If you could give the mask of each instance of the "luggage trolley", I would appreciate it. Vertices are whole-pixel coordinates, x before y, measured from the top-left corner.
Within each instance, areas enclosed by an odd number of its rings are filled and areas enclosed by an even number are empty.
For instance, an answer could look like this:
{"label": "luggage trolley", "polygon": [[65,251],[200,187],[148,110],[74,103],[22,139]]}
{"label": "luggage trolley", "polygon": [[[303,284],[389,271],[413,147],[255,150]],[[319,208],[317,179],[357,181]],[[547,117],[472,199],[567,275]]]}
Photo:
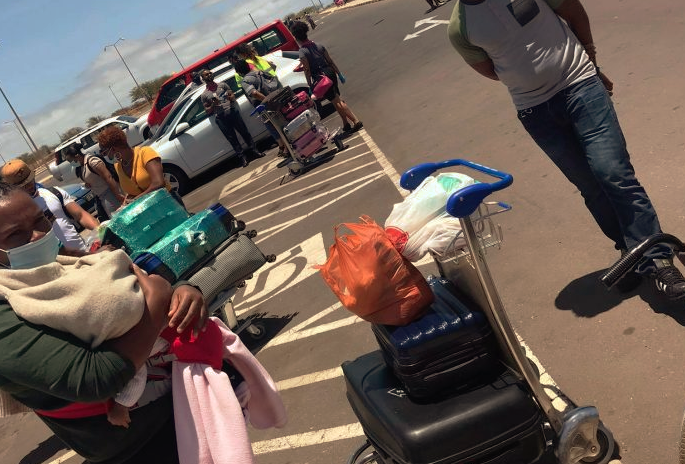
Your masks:
{"label": "luggage trolley", "polygon": [[251,115],[260,117],[263,122],[270,122],[275,128],[288,151],[290,157],[280,163],[278,167],[287,167],[291,176],[297,176],[306,170],[330,158],[330,151],[320,152],[325,148],[335,148],[338,153],[346,148],[340,137],[340,127],[331,131],[322,123],[313,101],[305,91],[294,94],[290,87],[285,87],[269,94],[260,105],[255,108]]}
{"label": "luggage trolley", "polygon": [[209,315],[219,317],[234,333],[239,334],[245,332],[254,340],[260,340],[267,334],[264,325],[258,322],[254,322],[254,316],[249,316],[241,320],[238,319],[233,306],[233,299],[239,288],[245,286],[245,280],[252,278],[253,274],[265,264],[275,262],[276,256],[272,254],[264,255],[252,240],[258,233],[253,230],[236,234],[223,243],[204,260],[201,266],[185,276],[190,283],[200,288],[207,302],[207,311]]}
{"label": "luggage trolley", "polygon": [[[426,177],[438,170],[455,166],[463,166],[499,179],[493,183],[478,183],[466,187],[452,194],[447,203],[446,210],[449,214],[460,219],[462,232],[443,255],[432,254],[441,275],[453,284],[483,311],[493,330],[505,363],[511,372],[524,381],[542,412],[546,423],[554,432],[554,451],[560,464],[578,464],[582,463],[607,464],[611,460],[615,445],[612,434],[600,421],[597,409],[591,406],[574,408],[565,413],[557,411],[543,388],[538,375],[526,356],[507,315],[489,270],[485,257],[488,248],[499,245],[502,240],[501,228],[494,223],[491,216],[511,209],[507,204],[495,202],[483,202],[489,195],[510,185],[514,178],[509,174],[465,160],[458,159],[442,162],[421,164],[410,169],[403,174],[400,181],[401,186],[408,190],[416,189]],[[373,449],[373,444],[367,436],[367,441],[350,458],[347,464],[394,464],[394,460]],[[448,463],[459,462],[441,459],[433,462]]]}

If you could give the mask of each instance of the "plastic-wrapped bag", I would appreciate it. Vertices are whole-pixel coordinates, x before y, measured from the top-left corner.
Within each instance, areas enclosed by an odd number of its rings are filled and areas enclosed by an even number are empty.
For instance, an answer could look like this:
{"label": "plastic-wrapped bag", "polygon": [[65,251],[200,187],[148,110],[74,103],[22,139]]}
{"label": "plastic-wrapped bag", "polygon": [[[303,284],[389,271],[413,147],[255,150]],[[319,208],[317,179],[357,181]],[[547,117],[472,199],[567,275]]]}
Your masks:
{"label": "plastic-wrapped bag", "polygon": [[441,256],[453,243],[453,248],[463,248],[466,244],[459,219],[452,216],[445,212],[431,220],[423,227],[409,236],[404,247],[401,252],[407,259],[413,262],[418,261],[430,251],[434,252]]}
{"label": "plastic-wrapped bag", "polygon": [[[458,173],[441,173],[436,176],[429,176],[412,192],[400,203],[395,204],[391,213],[386,220],[385,229],[390,239],[398,250],[406,257],[412,261],[417,261],[427,253],[429,249],[437,250],[449,244],[446,234],[461,231],[458,220],[446,214],[445,209],[447,201],[453,193],[476,182],[472,177]],[[448,230],[440,231],[443,226]]]}
{"label": "plastic-wrapped bag", "polygon": [[[420,316],[433,301],[433,295],[422,274],[397,251],[386,235],[383,229],[367,216],[363,216],[360,223],[346,223],[335,227],[335,243],[330,247],[328,259],[324,265],[318,267],[325,281],[347,309],[369,322],[390,325],[405,325]],[[344,226],[352,232],[349,234],[341,234],[339,229]]]}

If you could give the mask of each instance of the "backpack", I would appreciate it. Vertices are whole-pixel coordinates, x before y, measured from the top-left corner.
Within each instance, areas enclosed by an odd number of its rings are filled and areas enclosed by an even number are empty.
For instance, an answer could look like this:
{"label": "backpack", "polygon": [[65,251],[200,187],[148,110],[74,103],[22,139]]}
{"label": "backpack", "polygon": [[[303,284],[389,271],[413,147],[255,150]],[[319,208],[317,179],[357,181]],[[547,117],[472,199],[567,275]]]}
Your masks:
{"label": "backpack", "polygon": [[[112,177],[117,184],[119,182],[119,178],[114,165],[110,163],[101,155],[89,154],[85,156],[85,165],[87,165],[90,171],[98,175],[96,171],[92,167],[89,163],[90,157],[96,158],[102,161]],[[82,169],[80,173],[77,173],[78,177],[84,180],[83,177],[85,174]]]}
{"label": "backpack", "polygon": [[65,215],[69,220],[73,221],[74,219],[70,213],[66,210],[65,206],[64,199],[61,193],[57,188],[53,187],[45,187],[46,191],[47,190],[55,196],[58,200]]}
{"label": "backpack", "polygon": [[[282,85],[279,80],[277,76],[273,76],[263,71],[251,71],[249,74],[258,78],[259,80],[258,85],[255,85],[255,89],[261,93],[266,96],[275,91],[282,88]],[[251,96],[247,96],[251,103],[255,106],[259,105],[261,102],[254,100]]]}

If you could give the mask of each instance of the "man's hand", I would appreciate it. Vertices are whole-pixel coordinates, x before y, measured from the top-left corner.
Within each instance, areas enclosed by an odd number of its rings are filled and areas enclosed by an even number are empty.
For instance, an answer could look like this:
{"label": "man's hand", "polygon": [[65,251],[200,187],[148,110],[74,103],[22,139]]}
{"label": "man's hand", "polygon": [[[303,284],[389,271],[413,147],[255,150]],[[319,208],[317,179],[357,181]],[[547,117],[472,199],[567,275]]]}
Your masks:
{"label": "man's hand", "polygon": [[168,314],[170,318],[169,327],[177,327],[177,332],[181,333],[194,322],[193,332],[195,336],[204,329],[208,316],[205,300],[201,292],[195,288],[189,285],[181,285],[174,290],[171,300],[171,304]]}
{"label": "man's hand", "polygon": [[611,97],[613,94],[613,87],[614,87],[613,83],[605,74],[598,70],[598,74],[601,80],[608,92]]}

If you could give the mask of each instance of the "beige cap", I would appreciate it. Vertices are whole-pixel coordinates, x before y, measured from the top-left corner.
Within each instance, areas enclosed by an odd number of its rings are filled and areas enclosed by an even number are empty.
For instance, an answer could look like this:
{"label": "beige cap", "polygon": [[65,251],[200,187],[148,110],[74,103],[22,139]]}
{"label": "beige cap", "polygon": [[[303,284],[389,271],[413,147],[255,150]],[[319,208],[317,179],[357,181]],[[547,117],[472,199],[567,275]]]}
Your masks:
{"label": "beige cap", "polygon": [[21,187],[33,181],[35,177],[35,173],[24,161],[17,159],[13,159],[5,164],[0,171],[0,176],[4,182]]}

